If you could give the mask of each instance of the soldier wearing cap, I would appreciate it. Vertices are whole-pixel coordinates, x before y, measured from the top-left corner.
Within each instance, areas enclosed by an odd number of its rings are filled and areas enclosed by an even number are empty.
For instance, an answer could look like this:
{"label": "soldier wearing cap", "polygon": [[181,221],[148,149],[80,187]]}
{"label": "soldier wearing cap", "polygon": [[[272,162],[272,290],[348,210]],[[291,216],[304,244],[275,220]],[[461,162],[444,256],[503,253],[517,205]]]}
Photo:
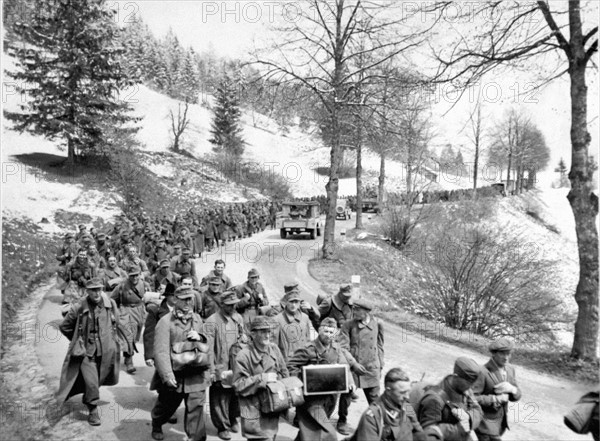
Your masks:
{"label": "soldier wearing cap", "polygon": [[213,367],[212,354],[209,350],[208,355],[211,359],[210,367],[185,369],[178,371],[173,371],[171,356],[171,349],[175,343],[184,342],[195,342],[208,343],[208,338],[204,331],[202,318],[192,310],[193,302],[193,294],[190,289],[179,287],[175,292],[176,299],[172,311],[164,315],[155,326],[153,356],[156,369],[149,389],[158,391],[157,400],[151,412],[152,422],[152,438],[156,440],[165,439],[161,427],[170,420],[182,401],[185,400],[185,409],[184,428],[188,439],[192,441],[205,441],[207,436],[205,427],[204,406],[206,398],[206,390],[209,386]]}
{"label": "soldier wearing cap", "polygon": [[340,286],[338,293],[319,302],[319,311],[321,320],[328,317],[331,317],[335,319],[339,327],[343,325],[345,321],[352,319],[352,284],[344,284]]}
{"label": "soldier wearing cap", "polygon": [[209,398],[211,419],[218,432],[220,438],[226,440],[231,439],[230,431],[236,432],[240,429],[236,420],[240,415],[239,403],[234,391],[230,388],[224,387],[222,381],[225,377],[227,371],[232,370],[232,364],[229,357],[232,346],[237,343],[248,341],[244,329],[243,319],[240,314],[235,311],[239,299],[233,290],[227,290],[221,296],[220,309],[206,320],[206,327],[210,340],[210,344],[214,351],[215,374],[209,392]]}
{"label": "soldier wearing cap", "polygon": [[[120,362],[119,355],[120,349],[116,339],[116,329],[119,324],[117,305],[102,291],[103,283],[99,278],[93,278],[86,282],[86,296],[78,303],[72,305],[59,327],[61,333],[71,341],[62,367],[60,385],[57,394],[57,402],[62,403],[72,396],[83,393],[83,402],[89,409],[88,423],[95,426],[101,424],[100,418],[97,407],[100,401],[99,390],[100,385],[114,385],[118,383]],[[85,354],[73,354],[78,349],[82,349]]]}
{"label": "soldier wearing cap", "polygon": [[225,262],[221,259],[217,259],[214,265],[214,269],[209,272],[202,280],[201,287],[207,284],[209,279],[215,277],[219,277],[222,282],[222,286],[223,290],[227,290],[233,286],[231,280],[228,276],[224,274]]}
{"label": "soldier wearing cap", "polygon": [[481,374],[473,387],[474,394],[483,411],[483,419],[476,431],[479,441],[500,441],[502,435],[508,427],[507,409],[509,401],[513,402],[521,399],[521,392],[517,384],[515,369],[512,365],[508,364],[515,344],[509,339],[502,337],[491,343],[489,349],[492,355],[489,361],[483,366]]}
{"label": "soldier wearing cap", "polygon": [[163,260],[167,260],[170,263],[171,256],[164,237],[159,235],[156,241],[156,245],[149,251],[148,258],[148,266],[151,271],[156,271],[161,264]]}
{"label": "soldier wearing cap", "polygon": [[199,313],[204,320],[216,313],[220,308],[220,299],[222,292],[222,279],[215,276],[208,280],[208,285],[202,286],[199,291],[198,297],[196,300],[196,307],[199,308]]}
{"label": "soldier wearing cap", "polygon": [[269,302],[264,287],[259,281],[260,276],[257,270],[253,268],[248,273],[248,280],[242,284],[235,287],[234,289],[240,301],[237,306],[237,310],[243,317],[246,328],[249,329],[252,319],[258,315],[261,307],[265,307],[269,305]]}
{"label": "soldier wearing cap", "polygon": [[[369,405],[379,397],[381,373],[384,366],[384,335],[383,324],[370,314],[373,306],[367,299],[356,299],[353,303],[353,318],[345,322],[341,329],[341,336],[340,340],[342,347],[348,350],[359,364],[353,369],[354,381],[357,387],[362,389]],[[338,432],[344,435],[350,435],[350,430],[347,424],[348,411],[352,398],[350,394],[341,394],[339,408]]]}
{"label": "soldier wearing cap", "polygon": [[150,281],[151,288],[156,291],[157,291],[160,286],[169,283],[177,285],[180,279],[180,276],[170,270],[170,263],[168,259],[163,259],[160,263],[158,268],[156,272],[151,276]]}
{"label": "soldier wearing cap", "polygon": [[63,295],[69,278],[69,275],[67,271],[67,265],[77,256],[79,248],[79,244],[75,241],[72,233],[66,233],[64,237],[64,242],[57,252],[56,258],[59,262],[59,267],[57,271],[57,276],[62,280],[59,280],[59,290],[60,288]]}
{"label": "soldier wearing cap", "polygon": [[306,345],[314,336],[314,332],[311,323],[318,323],[320,318],[318,310],[312,307],[308,302],[301,299],[298,283],[287,283],[284,287],[285,294],[282,299],[283,310],[274,317],[274,321],[277,326],[275,329],[275,341],[282,353],[286,361],[294,354],[296,350]]}
{"label": "soldier wearing cap", "polygon": [[88,235],[87,229],[86,225],[82,224],[79,224],[78,227],[79,231],[75,236],[75,241],[80,242],[81,238],[85,235]]}
{"label": "soldier wearing cap", "polygon": [[102,233],[99,233],[96,239],[96,246],[99,254],[107,261],[109,256],[112,254],[106,234]]}
{"label": "soldier wearing cap", "polygon": [[[322,364],[346,364],[353,368],[357,363],[350,353],[334,341],[338,329],[337,322],[331,317],[321,320],[317,338],[309,342],[304,346],[298,349],[288,361],[289,374],[301,377],[303,366]],[[306,396],[305,403],[297,408],[297,412],[299,428],[299,433],[296,439],[302,441],[320,440],[325,441],[337,441],[336,430],[329,421],[336,404],[337,394]],[[350,390],[354,389],[354,383],[350,377]]]}
{"label": "soldier wearing cap", "polygon": [[476,439],[473,431],[477,429],[482,419],[482,409],[475,398],[471,389],[481,373],[481,368],[475,361],[466,357],[458,357],[455,362],[453,374],[446,377],[437,385],[428,387],[420,402],[418,413],[418,419],[428,437],[433,439],[467,441]]}
{"label": "soldier wearing cap", "polygon": [[78,289],[70,289],[63,299],[63,303],[69,303],[80,299],[85,293],[85,286],[88,280],[98,275],[98,270],[88,257],[86,249],[80,248],[75,259],[68,264],[66,268],[66,272],[67,280],[76,283]]}
{"label": "soldier wearing cap", "polygon": [[285,361],[278,347],[272,341],[272,329],[274,325],[266,316],[256,316],[250,324],[252,339],[250,343],[237,354],[233,364],[233,386],[239,397],[241,416],[242,435],[247,439],[274,440],[278,431],[279,414],[264,414],[260,412],[257,393],[266,387],[267,383],[274,382],[289,376]]}
{"label": "soldier wearing cap", "polygon": [[170,267],[171,271],[177,274],[181,277],[192,277],[194,287],[198,286],[198,280],[196,276],[196,271],[194,262],[191,258],[191,249],[186,246],[182,249],[182,253],[179,257],[171,259]]}
{"label": "soldier wearing cap", "polygon": [[[126,337],[131,347],[135,347],[135,343],[139,340],[145,319],[145,306],[143,301],[144,295],[148,289],[145,282],[140,277],[140,271],[138,267],[133,267],[128,272],[128,278],[115,287],[111,294],[111,298],[116,302],[119,308],[121,321],[125,327],[126,331]],[[132,374],[136,371],[132,359],[133,353],[124,352],[124,360],[127,372]]]}
{"label": "soldier wearing cap", "polygon": [[79,244],[75,241],[72,233],[66,233],[64,237],[64,243],[60,248],[57,253],[56,258],[60,263],[61,266],[66,266],[76,256],[79,249]]}

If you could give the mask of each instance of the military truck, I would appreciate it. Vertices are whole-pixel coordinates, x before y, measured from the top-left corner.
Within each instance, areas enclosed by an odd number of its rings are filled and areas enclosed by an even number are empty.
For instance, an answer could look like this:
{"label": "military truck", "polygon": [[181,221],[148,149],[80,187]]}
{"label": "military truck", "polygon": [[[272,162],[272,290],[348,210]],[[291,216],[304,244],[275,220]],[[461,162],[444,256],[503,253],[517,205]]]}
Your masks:
{"label": "military truck", "polygon": [[280,237],[284,239],[290,234],[308,233],[311,239],[315,239],[316,236],[321,236],[321,220],[319,214],[319,204],[315,201],[306,202],[302,201],[287,201],[282,204],[282,211],[277,214],[276,223],[276,228],[280,230]]}
{"label": "military truck", "polygon": [[345,220],[347,219],[351,219],[351,211],[349,207],[347,199],[337,199],[336,204],[336,219],[341,219]]}

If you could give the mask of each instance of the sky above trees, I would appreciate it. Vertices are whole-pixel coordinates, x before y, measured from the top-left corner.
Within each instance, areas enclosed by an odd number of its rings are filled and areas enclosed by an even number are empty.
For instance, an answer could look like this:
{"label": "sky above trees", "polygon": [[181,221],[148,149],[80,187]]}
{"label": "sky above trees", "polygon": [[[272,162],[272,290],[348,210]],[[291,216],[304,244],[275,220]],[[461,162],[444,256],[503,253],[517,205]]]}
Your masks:
{"label": "sky above trees", "polygon": [[[517,105],[530,114],[533,120],[544,134],[552,153],[550,170],[559,161],[560,157],[569,158],[571,146],[569,136],[570,118],[569,89],[567,76],[562,78],[540,90],[533,90],[533,86],[539,84],[538,73],[525,70],[491,77],[465,94],[460,100],[446,86],[439,86],[430,99],[437,103],[434,107],[436,132],[431,144],[436,149],[450,143],[462,150],[465,160],[469,161],[472,155],[472,148],[467,136],[466,124],[470,110],[478,96],[483,100],[484,113],[491,119],[489,126],[501,119],[508,108]],[[122,22],[130,21],[134,13],[139,14],[157,37],[163,37],[171,26],[183,46],[191,46],[199,52],[213,51],[220,57],[244,58],[249,50],[269,39],[271,27],[280,23],[293,21],[298,11],[293,2],[248,1],[238,2],[192,1],[170,1],[115,2],[119,11],[118,19]],[[593,139],[589,150],[597,156],[598,148],[598,137],[594,136],[599,130],[598,81],[597,70],[588,73],[590,129]],[[464,25],[452,21],[452,16],[444,17],[443,25],[459,27]],[[465,33],[474,22],[464,24]],[[437,45],[444,37],[438,35],[435,39]]]}

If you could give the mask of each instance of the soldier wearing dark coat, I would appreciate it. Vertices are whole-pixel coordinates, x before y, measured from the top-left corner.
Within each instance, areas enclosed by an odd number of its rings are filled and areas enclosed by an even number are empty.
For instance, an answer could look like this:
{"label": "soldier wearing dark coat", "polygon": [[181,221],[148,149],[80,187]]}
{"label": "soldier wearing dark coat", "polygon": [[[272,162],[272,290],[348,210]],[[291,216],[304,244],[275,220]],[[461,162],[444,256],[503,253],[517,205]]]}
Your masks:
{"label": "soldier wearing dark coat", "polygon": [[248,280],[242,284],[235,287],[234,289],[240,301],[237,306],[237,310],[243,317],[245,326],[248,329],[253,318],[258,315],[261,307],[269,306],[269,302],[264,287],[259,281],[260,276],[257,270],[253,268],[248,273]]}
{"label": "soldier wearing dark coat", "polygon": [[164,316],[172,311],[176,303],[175,290],[175,285],[171,284],[165,288],[164,297],[160,304],[150,302],[146,307],[147,314],[143,334],[144,357],[147,366],[152,367],[154,366],[154,343],[155,329],[158,322]]}
{"label": "soldier wearing dark coat", "polygon": [[[384,365],[384,336],[383,325],[374,317],[370,313],[372,306],[368,300],[358,299],[353,302],[353,318],[345,322],[341,329],[341,336],[340,341],[343,347],[349,351],[359,364],[355,370],[359,373],[353,373],[356,386],[363,389],[369,405],[379,396],[380,388],[381,371]],[[351,434],[347,425],[347,417],[351,399],[350,394],[342,394],[340,398],[339,409],[338,431],[345,435]]]}
{"label": "soldier wearing dark coat", "polygon": [[483,411],[483,419],[476,431],[479,441],[500,441],[503,434],[508,427],[507,409],[509,401],[514,402],[520,400],[521,392],[517,384],[515,371],[514,367],[508,364],[515,344],[508,339],[503,337],[491,343],[489,349],[492,355],[489,361],[485,364],[479,377],[473,387],[473,392]]}
{"label": "soldier wearing dark coat", "polygon": [[194,262],[191,258],[191,249],[186,247],[182,248],[182,255],[177,258],[172,258],[170,266],[170,270],[178,275],[183,278],[188,277],[192,277],[194,287],[198,287],[198,280],[196,275],[196,271],[195,267]]}
{"label": "soldier wearing dark coat", "polygon": [[340,286],[338,293],[321,301],[318,306],[321,320],[328,317],[331,317],[335,319],[339,327],[340,327],[348,320],[352,319],[352,284],[345,284]]}
{"label": "soldier wearing dark coat", "polygon": [[219,311],[222,291],[222,279],[218,277],[213,277],[208,283],[208,285],[201,287],[196,298],[195,308],[196,308],[203,319],[207,319],[214,314]]}
{"label": "soldier wearing dark coat", "polygon": [[108,258],[112,253],[109,243],[107,239],[106,234],[102,233],[99,233],[96,240],[96,245],[98,253],[106,260],[108,260]]}
{"label": "soldier wearing dark coat", "polygon": [[165,259],[161,261],[159,266],[156,272],[152,275],[150,279],[151,289],[157,291],[161,285],[165,285],[169,283],[176,285],[180,279],[180,276],[170,270],[170,264],[169,260]]}
{"label": "soldier wearing dark coat", "polygon": [[[319,334],[317,338],[295,352],[293,356],[288,360],[288,368],[291,375],[301,376],[303,366],[319,364],[346,364],[353,368],[357,363],[348,351],[340,347],[338,343],[334,341],[334,337],[338,330],[337,324],[333,318],[322,319],[319,329]],[[305,403],[297,408],[299,431],[296,441],[337,441],[336,431],[329,421],[335,407],[337,399],[336,393],[328,395],[318,395],[305,398]],[[351,379],[351,389],[355,388]]]}
{"label": "soldier wearing dark coat", "polygon": [[459,357],[454,363],[454,374],[446,377],[440,384],[428,387],[418,406],[418,420],[429,438],[449,441],[467,441],[476,439],[473,431],[477,429],[482,419],[482,410],[472,392],[471,388],[478,378],[481,371],[480,367],[474,360],[464,357]]}
{"label": "soldier wearing dark coat", "polygon": [[407,374],[401,368],[393,368],[386,374],[384,383],[385,389],[383,394],[370,403],[369,407],[363,414],[353,435],[348,441],[426,441],[427,437],[418,421],[414,410],[408,401],[411,388],[411,383]]}
{"label": "soldier wearing dark coat", "polygon": [[156,440],[165,439],[161,428],[171,417],[184,399],[185,409],[184,428],[188,439],[192,441],[205,441],[207,436],[204,415],[204,405],[213,367],[211,350],[207,352],[210,359],[210,367],[204,368],[191,368],[174,371],[171,356],[173,345],[180,342],[207,342],[208,338],[204,333],[202,318],[192,311],[193,297],[191,290],[179,287],[175,294],[177,298],[173,311],[164,315],[156,325],[154,339],[154,362],[156,369],[149,389],[158,391],[158,398],[151,412],[152,420],[152,438]]}
{"label": "soldier wearing dark coat", "polygon": [[86,289],[87,295],[78,303],[72,305],[59,327],[61,333],[71,341],[62,367],[60,384],[57,396],[57,402],[62,403],[72,396],[83,393],[83,402],[89,409],[88,423],[92,425],[100,425],[101,422],[97,407],[100,401],[99,390],[100,385],[114,385],[118,383],[119,377],[120,362],[119,355],[120,349],[117,338],[117,328],[119,324],[117,305],[102,291],[103,283],[99,278],[93,278],[86,283]]}
{"label": "soldier wearing dark coat", "polygon": [[239,396],[242,426],[242,435],[249,440],[259,440],[270,441],[274,440],[278,432],[279,414],[265,414],[260,411],[258,392],[262,389],[266,388],[268,383],[280,380],[289,376],[287,367],[280,351],[272,341],[272,329],[273,325],[266,317],[258,316],[251,323],[252,341],[236,355],[233,366],[233,385],[236,392]]}

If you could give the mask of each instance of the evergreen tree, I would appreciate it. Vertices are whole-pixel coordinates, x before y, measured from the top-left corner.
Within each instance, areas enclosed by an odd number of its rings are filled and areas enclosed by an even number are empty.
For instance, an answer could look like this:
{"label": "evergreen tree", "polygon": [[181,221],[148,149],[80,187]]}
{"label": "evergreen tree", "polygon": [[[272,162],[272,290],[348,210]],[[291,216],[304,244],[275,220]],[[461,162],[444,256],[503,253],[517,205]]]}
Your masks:
{"label": "evergreen tree", "polygon": [[213,137],[209,140],[213,145],[213,150],[217,153],[225,156],[229,161],[239,159],[243,153],[245,144],[242,135],[240,124],[241,113],[239,107],[239,102],[236,91],[231,80],[226,75],[221,81],[217,89],[216,102],[213,119],[210,132]]}
{"label": "evergreen tree", "polygon": [[68,162],[74,162],[76,157],[96,154],[101,150],[106,127],[120,128],[127,125],[127,133],[136,131],[130,123],[138,119],[127,116],[128,104],[119,100],[118,95],[121,88],[131,85],[132,81],[127,76],[120,63],[123,50],[117,43],[120,31],[113,18],[114,12],[107,8],[104,1],[90,0],[65,0],[58,2],[35,1],[36,14],[27,22],[19,22],[14,25],[14,32],[28,47],[17,52],[17,71],[8,74],[20,84],[25,84],[21,91],[27,91],[29,98],[21,107],[21,112],[6,112],[6,117],[14,123],[14,129],[42,135],[51,140],[61,140],[68,150]]}
{"label": "evergreen tree", "polygon": [[181,70],[181,74],[179,80],[179,85],[178,89],[182,99],[186,102],[193,103],[197,103],[200,88],[199,75],[197,67],[195,63],[195,52],[190,48],[187,53]]}

